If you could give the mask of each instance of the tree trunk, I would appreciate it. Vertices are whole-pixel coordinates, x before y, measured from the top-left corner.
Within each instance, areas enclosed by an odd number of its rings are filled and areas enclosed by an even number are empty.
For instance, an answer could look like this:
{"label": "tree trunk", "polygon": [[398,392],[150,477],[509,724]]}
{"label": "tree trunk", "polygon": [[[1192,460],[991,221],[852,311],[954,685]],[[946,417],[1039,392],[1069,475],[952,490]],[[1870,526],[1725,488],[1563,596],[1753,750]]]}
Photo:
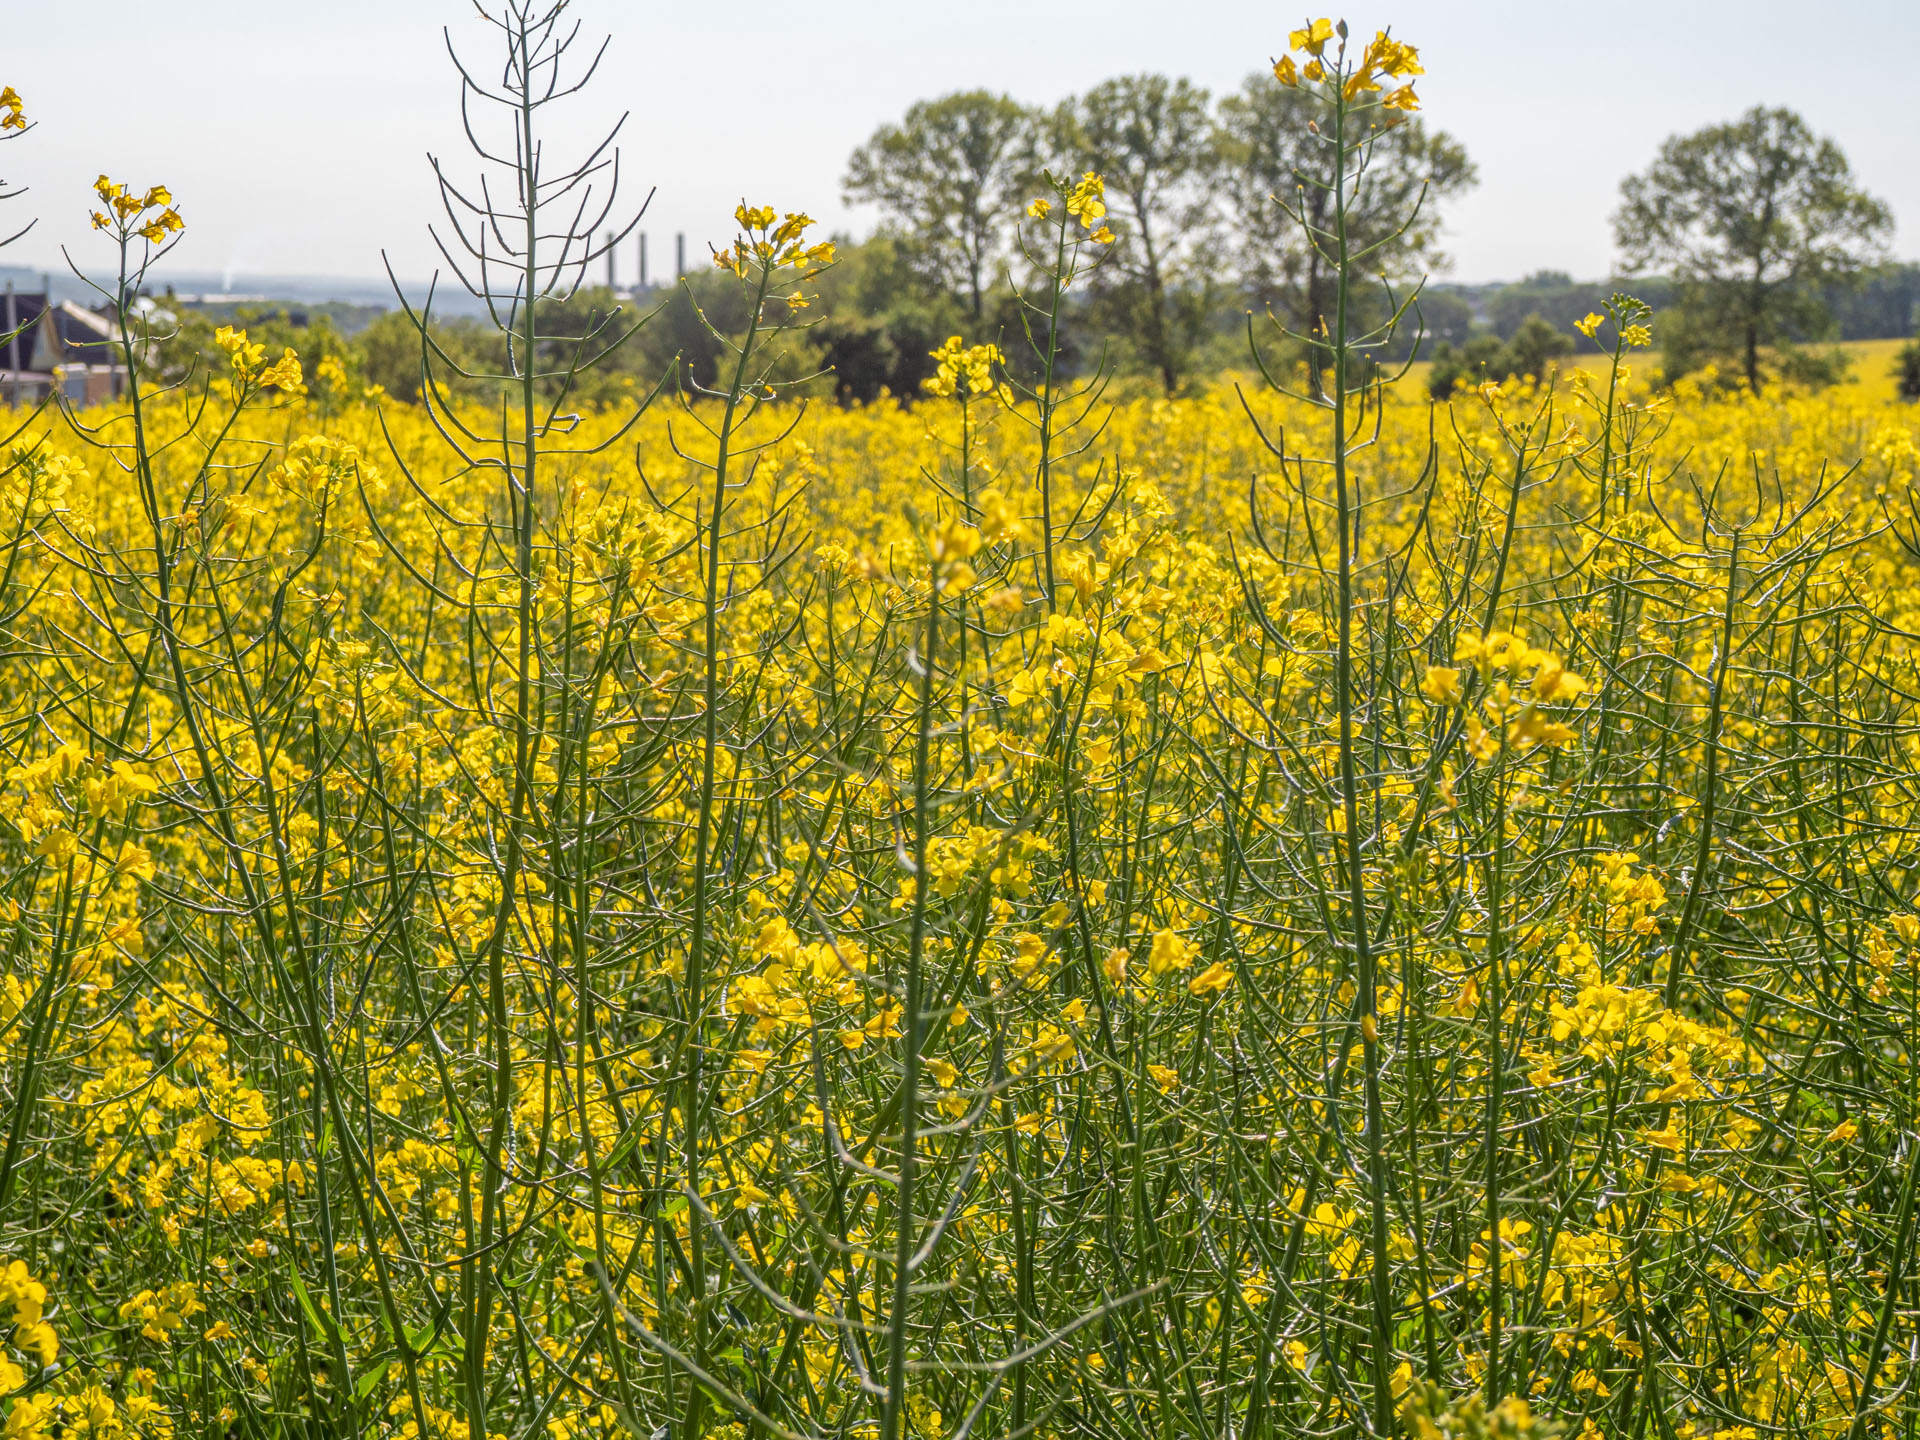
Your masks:
{"label": "tree trunk", "polygon": [[1170,397],[1177,389],[1180,373],[1167,332],[1164,304],[1164,282],[1144,214],[1144,205],[1136,204],[1144,262],[1142,277],[1147,302],[1146,339],[1149,356],[1158,371],[1166,392]]}
{"label": "tree trunk", "polygon": [[[1758,336],[1764,320],[1768,296],[1765,281],[1765,256],[1763,251],[1757,251],[1752,258],[1752,273],[1745,310],[1745,374],[1750,393],[1758,393]],[[1771,186],[1773,177],[1769,177],[1769,187],[1762,211],[1763,222],[1761,232],[1762,237],[1772,228],[1775,207]]]}

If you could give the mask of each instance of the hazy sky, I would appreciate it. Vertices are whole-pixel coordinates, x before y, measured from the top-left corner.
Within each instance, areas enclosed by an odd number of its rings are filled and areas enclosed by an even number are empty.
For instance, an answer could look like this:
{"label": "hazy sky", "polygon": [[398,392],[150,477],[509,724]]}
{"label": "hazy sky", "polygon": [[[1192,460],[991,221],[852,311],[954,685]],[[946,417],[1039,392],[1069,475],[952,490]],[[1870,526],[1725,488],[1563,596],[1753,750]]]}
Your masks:
{"label": "hazy sky", "polygon": [[[9,0],[0,81],[21,91],[39,128],[0,149],[0,175],[33,191],[0,213],[0,223],[38,214],[40,225],[0,263],[56,265],[61,244],[106,262],[84,222],[95,174],[171,186],[189,226],[176,268],[234,274],[379,275],[383,246],[404,278],[425,276],[435,261],[425,228],[436,212],[428,151],[467,174],[442,26],[483,66],[491,56],[486,32],[461,0],[52,0]],[[1452,279],[1491,281],[1549,267],[1600,277],[1613,261],[1608,221],[1622,176],[1644,167],[1664,135],[1730,117],[1753,103],[1789,104],[1843,144],[1863,182],[1896,212],[1896,254],[1920,255],[1920,147],[1910,102],[1914,56],[1920,55],[1920,0],[1679,0],[1603,7],[1560,0],[1401,0],[1347,15],[1357,29],[1387,23],[1423,51],[1425,117],[1461,138],[1480,167],[1481,185],[1446,215]],[[841,203],[839,183],[849,149],[917,98],[984,85],[1042,104],[1117,73],[1161,69],[1224,92],[1284,46],[1291,10],[1244,0],[979,0],[943,6],[876,0],[800,5],[762,0],[576,0],[588,33],[613,37],[599,80],[569,110],[574,138],[628,111],[622,154],[628,176],[658,188],[647,221],[655,267],[671,263],[672,233],[684,229],[692,256],[731,234],[730,208],[743,195],[863,232],[874,218]]]}

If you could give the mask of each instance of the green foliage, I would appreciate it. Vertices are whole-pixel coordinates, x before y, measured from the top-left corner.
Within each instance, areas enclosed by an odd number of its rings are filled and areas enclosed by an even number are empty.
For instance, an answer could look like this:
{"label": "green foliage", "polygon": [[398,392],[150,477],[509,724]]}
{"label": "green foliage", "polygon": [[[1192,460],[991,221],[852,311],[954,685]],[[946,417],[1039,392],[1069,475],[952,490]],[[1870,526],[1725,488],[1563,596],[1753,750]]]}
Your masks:
{"label": "green foliage", "polygon": [[[974,326],[963,300],[925,277],[911,241],[884,232],[861,244],[843,244],[841,262],[823,275],[803,318],[811,324],[794,332],[779,373],[784,382],[823,372],[813,387],[843,402],[870,403],[886,395],[912,400],[933,368],[929,353],[949,336],[970,328],[1003,334],[1011,323],[1009,296],[993,295],[984,325]],[[568,404],[585,410],[619,406],[650,390],[665,376],[708,389],[721,382],[726,338],[743,335],[750,315],[739,286],[729,272],[706,268],[638,298],[622,299],[602,288],[586,289],[565,300],[542,301],[540,315],[546,361],[564,371],[566,353],[619,306],[618,334],[646,321],[592,367],[582,368],[565,382]],[[452,398],[471,401],[498,394],[507,354],[498,334],[468,316],[431,321],[435,381]],[[363,380],[410,404],[420,397],[422,347],[418,324],[398,310],[370,325],[350,346]],[[557,394],[558,381],[542,381],[542,394]]]}
{"label": "green foliage", "polygon": [[1833,345],[1819,348],[1791,346],[1777,350],[1775,357],[1778,376],[1787,384],[1817,389],[1843,383],[1851,373],[1852,363],[1845,351]]}
{"label": "green foliage", "polygon": [[[966,298],[947,288],[927,283],[916,263],[913,244],[885,231],[863,244],[843,246],[839,263],[820,277],[819,292],[823,318],[810,335],[822,365],[830,368],[832,392],[840,402],[871,403],[886,394],[909,399],[919,395],[921,382],[934,372],[930,352],[949,336],[970,328],[995,330],[1004,327],[978,324]],[[998,305],[1005,287],[996,287],[987,303]]]}
{"label": "green foliage", "polygon": [[1920,264],[1909,262],[1889,262],[1868,267],[1838,283],[1827,286],[1824,298],[1835,338],[1846,340],[1906,338],[1920,326]]}
{"label": "green foliage", "polygon": [[1905,401],[1920,401],[1920,338],[1909,342],[1897,353],[1893,370],[1898,395]]}
{"label": "green foliage", "polygon": [[1669,373],[1677,373],[1709,355],[1735,358],[1751,388],[1760,382],[1762,347],[1822,331],[1828,316],[1821,286],[1849,278],[1882,250],[1893,223],[1885,206],[1858,186],[1843,151],[1832,140],[1815,135],[1800,116],[1789,110],[1754,107],[1736,121],[1668,139],[1650,169],[1622,183],[1623,203],[1614,219],[1615,236],[1630,269],[1667,268],[1681,283],[1686,329],[1668,328],[1669,337],[1684,337],[1687,349],[1668,349]]}
{"label": "green foliage", "polygon": [[1844,381],[1851,365],[1843,351],[1833,346],[1818,347],[1796,342],[1793,336],[1778,332],[1756,347],[1750,370],[1740,349],[1730,350],[1727,341],[1729,321],[1724,313],[1716,313],[1705,297],[1695,293],[1691,303],[1683,303],[1662,315],[1660,329],[1662,374],[1667,382],[1686,376],[1712,379],[1722,388],[1737,386],[1749,387],[1775,381],[1817,389]]}
{"label": "green foliage", "polygon": [[[1272,309],[1293,329],[1303,332],[1332,311],[1333,258],[1307,239],[1283,207],[1324,235],[1331,222],[1329,193],[1309,180],[1324,170],[1326,141],[1312,128],[1314,100],[1302,90],[1281,85],[1269,72],[1256,73],[1219,105],[1222,193],[1229,214],[1234,260],[1251,304]],[[1379,131],[1369,159],[1368,183],[1352,197],[1355,208],[1346,218],[1352,247],[1368,252],[1367,271],[1402,283],[1448,263],[1438,244],[1441,207],[1477,184],[1477,171],[1459,140],[1411,116]],[[1439,338],[1465,339],[1457,312],[1423,305]],[[1376,294],[1363,297],[1384,309]]]}
{"label": "green foliage", "polygon": [[1098,323],[1138,367],[1157,375],[1170,394],[1191,376],[1193,352],[1205,334],[1221,292],[1214,207],[1222,171],[1221,138],[1210,116],[1208,92],[1186,80],[1144,74],[1111,79],[1061,103],[1050,119],[1047,150],[1056,176],[1074,177],[1091,171],[1103,175],[1115,239],[1109,259],[1094,273],[1092,309]]}
{"label": "green foliage", "polygon": [[913,104],[899,124],[884,125],[851,156],[844,182],[845,198],[875,204],[882,210],[884,231],[899,243],[899,252],[929,284],[964,296],[972,318],[979,320],[1010,256],[1009,239],[1032,173],[1033,112],[1006,96],[975,89]]}
{"label": "green foliage", "polygon": [[[422,340],[420,326],[402,309],[384,314],[358,336],[354,346],[363,380],[403,403],[418,403],[422,393]],[[467,317],[432,322],[427,329],[433,346],[452,363],[473,374],[497,370],[500,350],[477,321]],[[449,377],[443,373],[435,378],[445,382]]]}
{"label": "green foliage", "polygon": [[306,323],[296,323],[286,308],[278,305],[237,305],[217,314],[183,306],[177,311],[178,337],[164,350],[165,362],[160,374],[165,381],[183,380],[191,376],[225,375],[229,368],[227,354],[213,339],[223,325],[246,330],[250,339],[265,346],[270,357],[290,348],[298,352],[310,369],[322,356],[347,357],[355,347],[326,314],[313,315]]}
{"label": "green foliage", "polygon": [[[1603,310],[1609,296],[1617,287],[1609,281],[1579,282],[1563,271],[1542,270],[1510,284],[1482,288],[1479,292],[1488,329],[1503,339],[1511,339],[1526,319],[1537,315],[1559,330],[1568,333],[1583,316]],[[1672,298],[1672,286],[1657,279],[1636,283],[1635,291],[1664,313]]]}
{"label": "green foliage", "polygon": [[1554,361],[1573,354],[1573,339],[1539,315],[1530,315],[1508,341],[1484,332],[1459,344],[1442,342],[1435,350],[1428,380],[1430,393],[1437,399],[1446,399],[1456,388],[1488,379],[1499,381],[1511,378],[1542,378],[1550,373]]}
{"label": "green foliage", "polygon": [[1441,344],[1461,344],[1471,337],[1475,321],[1473,307],[1458,295],[1441,290],[1430,290],[1422,293],[1415,304],[1420,335],[1429,350]]}
{"label": "green foliage", "polygon": [[[1328,306],[1330,263],[1275,201],[1294,197],[1301,178],[1323,167],[1324,139],[1311,131],[1304,97],[1260,73],[1214,108],[1206,91],[1184,79],[1141,73],[1104,82],[1040,115],[1007,96],[983,90],[957,92],[916,104],[853,152],[843,184],[847,200],[871,203],[882,212],[878,233],[859,248],[842,245],[849,275],[827,279],[812,341],[834,374],[833,391],[843,401],[914,393],[930,368],[925,352],[955,332],[995,340],[1010,356],[1022,356],[1013,289],[1048,258],[1022,254],[1018,234],[1026,202],[1048,190],[1044,174],[1072,181],[1089,172],[1103,175],[1115,243],[1089,284],[1062,300],[1057,363],[1072,371],[1103,354],[1118,372],[1153,376],[1168,392],[1236,362],[1245,308],[1269,309],[1301,329]],[[1475,183],[1475,170],[1458,141],[1415,118],[1388,111],[1372,153],[1370,182],[1349,219],[1354,244],[1369,251],[1369,272],[1403,282],[1446,261],[1437,246],[1440,207]],[[1436,300],[1427,310],[1435,338],[1464,341],[1472,318],[1458,301]],[[1350,299],[1357,316],[1384,319],[1396,297],[1365,286]],[[1306,219],[1325,230],[1324,196],[1309,186]],[[700,345],[690,313],[661,327]]]}

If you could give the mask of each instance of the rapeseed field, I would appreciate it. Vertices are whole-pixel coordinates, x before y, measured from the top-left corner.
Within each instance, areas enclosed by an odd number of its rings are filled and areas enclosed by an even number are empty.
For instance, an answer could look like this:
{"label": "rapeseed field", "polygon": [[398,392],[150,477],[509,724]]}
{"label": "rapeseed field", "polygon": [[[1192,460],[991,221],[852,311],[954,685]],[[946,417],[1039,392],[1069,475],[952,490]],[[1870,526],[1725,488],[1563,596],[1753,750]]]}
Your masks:
{"label": "rapeseed field", "polygon": [[[429,383],[419,406],[367,391],[332,356],[275,354],[228,330],[225,371],[168,389],[140,378],[164,342],[121,307],[131,394],[110,406],[12,412],[0,474],[0,936],[0,1435],[42,1437],[1135,1436],[1886,1437],[1914,1432],[1920,801],[1920,422],[1880,395],[1650,385],[1655,314],[1625,294],[1581,323],[1582,364],[1538,384],[1488,383],[1439,406],[1375,369],[1342,319],[1298,349],[1256,323],[1246,375],[1181,399],[1123,397],[1062,366],[1050,318],[1113,238],[1097,175],[1035,195],[1027,358],[961,336],[914,404],[811,404],[781,358],[833,253],[802,215],[744,206],[721,260],[748,296],[720,381],[574,413],[567,384],[599,342],[543,338],[536,306],[501,308],[515,363],[490,398]],[[1417,52],[1386,37],[1348,47],[1324,21],[1295,34],[1282,82],[1321,88],[1334,190],[1360,183],[1368,125],[1413,106]],[[101,182],[101,225],[130,277],[180,226],[172,195]],[[522,298],[548,282],[522,253]]]}

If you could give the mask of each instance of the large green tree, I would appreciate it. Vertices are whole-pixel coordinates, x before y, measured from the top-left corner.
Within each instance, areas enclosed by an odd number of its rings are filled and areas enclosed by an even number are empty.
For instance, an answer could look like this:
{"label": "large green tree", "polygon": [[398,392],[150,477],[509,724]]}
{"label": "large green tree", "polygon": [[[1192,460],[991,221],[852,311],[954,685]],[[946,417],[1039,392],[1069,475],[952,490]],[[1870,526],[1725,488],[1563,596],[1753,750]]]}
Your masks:
{"label": "large green tree", "polygon": [[899,123],[884,125],[852,155],[843,184],[847,200],[871,203],[881,209],[883,226],[907,248],[922,276],[933,285],[961,297],[976,321],[985,313],[985,297],[1007,257],[1031,164],[1034,113],[1007,96],[973,89],[914,104]]}
{"label": "large green tree", "polygon": [[[1253,303],[1273,310],[1288,325],[1302,334],[1333,310],[1334,258],[1307,240],[1304,228],[1321,235],[1330,231],[1332,194],[1325,186],[1330,144],[1313,123],[1322,109],[1307,90],[1284,86],[1269,72],[1259,72],[1220,104],[1223,193],[1238,271]],[[1446,264],[1439,246],[1442,206],[1478,183],[1476,169],[1459,141],[1411,116],[1378,133],[1363,183],[1350,192],[1347,220],[1350,247],[1367,252],[1364,272],[1403,280]],[[1297,212],[1305,227],[1283,214],[1282,206]]]}
{"label": "large green tree", "polygon": [[1758,385],[1761,348],[1818,328],[1826,313],[1821,287],[1850,276],[1883,251],[1893,223],[1887,207],[1859,187],[1843,151],[1830,139],[1816,135],[1799,115],[1788,109],[1755,107],[1734,121],[1666,140],[1651,168],[1622,182],[1623,203],[1614,218],[1615,237],[1628,271],[1667,269],[1684,287],[1685,330],[1696,348],[1738,355],[1749,386]]}
{"label": "large green tree", "polygon": [[1216,276],[1214,205],[1221,177],[1219,136],[1210,113],[1208,92],[1186,80],[1147,74],[1114,78],[1060,104],[1050,125],[1050,160],[1067,179],[1092,170],[1105,178],[1107,203],[1117,237],[1112,255],[1096,274],[1095,287],[1110,324],[1130,342],[1171,393],[1186,376],[1197,343],[1209,319]]}

